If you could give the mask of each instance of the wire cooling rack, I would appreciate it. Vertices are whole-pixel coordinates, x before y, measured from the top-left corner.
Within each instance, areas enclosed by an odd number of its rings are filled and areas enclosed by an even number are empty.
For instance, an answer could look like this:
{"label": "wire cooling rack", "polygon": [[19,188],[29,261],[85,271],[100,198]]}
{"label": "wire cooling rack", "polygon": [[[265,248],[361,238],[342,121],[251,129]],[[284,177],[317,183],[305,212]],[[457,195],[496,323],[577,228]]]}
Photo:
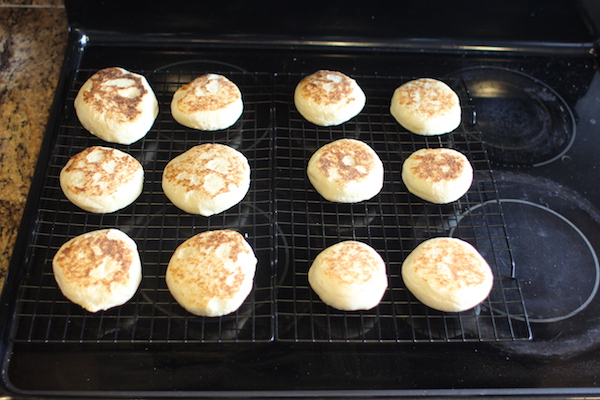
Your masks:
{"label": "wire cooling rack", "polygon": [[[515,279],[501,207],[480,133],[472,120],[473,110],[462,83],[449,81],[461,98],[464,121],[454,133],[433,137],[418,136],[405,131],[388,112],[392,91],[409,78],[385,76],[354,76],[367,95],[367,106],[355,119],[336,127],[318,127],[304,120],[293,106],[293,90],[302,75],[249,72],[227,64],[195,62],[175,64],[145,73],[159,100],[160,113],[151,131],[139,142],[126,146],[104,143],[81,128],[72,105],[80,86],[96,71],[79,70],[71,86],[47,165],[34,228],[24,263],[28,273],[20,286],[12,338],[14,342],[39,343],[149,343],[237,342],[446,342],[530,340],[531,334],[518,283]],[[246,237],[259,259],[253,292],[237,312],[218,318],[197,317],[180,308],[169,293],[164,280],[166,267],[175,247],[190,237],[205,230],[232,228]],[[138,243],[143,269],[143,280],[137,294],[123,306],[92,314],[64,298],[54,280],[50,261],[60,246],[69,239],[84,232],[111,227],[120,228]],[[461,313],[441,313],[425,307],[406,290],[399,273],[403,259],[423,240],[439,236],[457,236],[474,244],[491,265],[496,278],[490,297],[475,309]],[[208,142],[224,143],[239,150],[248,158],[252,171],[252,183],[245,200],[231,209],[209,218],[183,213],[170,203],[160,188],[163,168],[172,158],[193,146]],[[91,145],[113,146],[129,153],[143,163],[146,181],[141,197],[129,207],[112,214],[93,214],[80,210],[65,198],[59,186],[59,172],[70,157]],[[314,257],[326,247],[343,240],[360,240],[374,247],[386,261],[389,286],[379,306],[369,311],[341,312],[323,304],[308,285],[307,272]],[[313,152],[323,145],[340,137],[363,140],[377,151],[386,169],[383,191],[371,200],[355,204],[334,204],[322,199],[306,179],[306,165]],[[170,115],[170,102],[175,89],[208,71],[226,75],[241,88],[245,108],[242,117],[232,128],[215,132],[200,132],[180,126]],[[403,159],[421,147],[450,147],[465,153],[474,166],[475,178],[472,188],[463,198],[449,205],[433,205],[407,193],[400,176]]]}

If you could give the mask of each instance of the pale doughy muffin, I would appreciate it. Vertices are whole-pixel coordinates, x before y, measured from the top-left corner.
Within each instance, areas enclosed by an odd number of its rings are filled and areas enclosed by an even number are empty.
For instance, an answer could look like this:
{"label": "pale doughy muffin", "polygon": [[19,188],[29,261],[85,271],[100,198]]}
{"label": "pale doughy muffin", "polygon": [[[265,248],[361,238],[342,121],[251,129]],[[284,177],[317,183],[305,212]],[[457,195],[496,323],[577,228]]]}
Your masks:
{"label": "pale doughy muffin", "polygon": [[239,119],[243,112],[243,104],[242,95],[237,85],[224,76],[216,74],[205,74],[182,86],[175,92],[171,104],[171,112],[175,120],[184,126],[205,131],[212,131],[225,129],[231,126]]}
{"label": "pale doughy muffin", "polygon": [[100,146],[92,146],[71,157],[61,171],[60,176],[60,185],[65,195],[72,203],[86,211],[97,213],[110,213],[126,207],[135,201],[142,193],[144,181],[144,171],[142,165],[132,156],[117,149]]}
{"label": "pale doughy muffin", "polygon": [[168,265],[166,273],[166,282],[169,290],[177,302],[189,312],[195,315],[211,317],[221,316],[234,312],[241,306],[252,290],[257,261],[252,248],[242,235],[232,230],[217,230],[203,232],[192,237],[181,244],[175,251]]}
{"label": "pale doughy muffin", "polygon": [[62,293],[71,301],[91,312],[106,310],[124,304],[134,296],[142,280],[142,269],[136,243],[125,233],[117,229],[103,229],[85,233],[74,238],[63,244],[53,258],[52,265],[55,278]]}
{"label": "pale doughy muffin", "polygon": [[139,140],[145,136],[151,128],[158,114],[158,102],[154,93],[144,76],[134,73],[118,67],[112,67],[98,71],[85,82],[79,90],[74,103],[76,113],[83,127],[91,133],[104,141],[128,145]]}
{"label": "pale doughy muffin", "polygon": [[294,97],[295,105],[300,114],[308,121],[321,126],[332,126],[339,125],[358,115],[365,105],[366,101],[366,96],[355,80],[338,71],[320,70],[301,79],[295,90]]}
{"label": "pale doughy muffin", "polygon": [[228,209],[239,203],[245,196],[249,189],[250,183],[250,167],[247,159],[242,153],[226,145],[210,143],[196,146],[181,154],[170,161],[163,172],[162,185],[165,194],[173,204],[185,212],[207,216],[219,213]]}
{"label": "pale doughy muffin", "polygon": [[331,307],[344,311],[368,310],[377,306],[385,293],[388,283],[385,263],[380,255],[371,247],[365,243],[354,241],[344,241],[331,246],[319,253],[313,262],[308,272],[309,284],[323,302]]}
{"label": "pale doughy muffin", "polygon": [[423,199],[438,204],[445,204],[458,200],[470,189],[473,179],[473,168],[465,155],[455,150],[446,148],[428,148],[415,151],[404,161],[402,169],[402,178],[407,188],[410,192]]}
{"label": "pale doughy muffin", "polygon": [[395,90],[391,102],[390,111],[399,124],[411,132],[422,135],[438,135],[448,133],[454,130],[461,124],[461,109],[458,95],[445,83],[431,78],[422,78],[405,83]]}
{"label": "pale doughy muffin", "polygon": [[494,279],[491,268],[483,257],[471,244],[459,239],[447,237],[428,239],[415,248],[403,262],[401,274],[407,288],[417,299],[427,306],[440,311],[457,312],[468,310],[483,302],[491,292]]}
{"label": "pale doughy muffin", "polygon": [[333,202],[348,203],[354,203],[370,199],[377,195],[383,187],[384,169],[381,160],[374,150],[364,142],[353,139],[340,139],[323,146],[316,151],[310,159],[307,166],[307,174],[311,183],[319,193],[326,199]]}

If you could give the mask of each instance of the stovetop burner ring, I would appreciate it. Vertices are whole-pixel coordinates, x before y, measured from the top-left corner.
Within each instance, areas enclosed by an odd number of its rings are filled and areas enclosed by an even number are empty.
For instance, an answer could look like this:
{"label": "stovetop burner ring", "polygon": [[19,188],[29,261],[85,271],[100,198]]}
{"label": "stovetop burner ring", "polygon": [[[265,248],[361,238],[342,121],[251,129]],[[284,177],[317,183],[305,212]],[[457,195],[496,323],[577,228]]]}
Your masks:
{"label": "stovetop burner ring", "polygon": [[[592,302],[598,291],[600,284],[600,265],[596,254],[592,245],[583,232],[572,222],[564,216],[548,207],[526,200],[505,198],[477,204],[470,208],[459,217],[455,226],[450,229],[450,236],[454,236],[462,225],[469,225],[477,238],[476,230],[482,225],[477,220],[481,218],[490,218],[484,210],[485,206],[500,204],[504,212],[508,238],[511,245],[513,259],[502,262],[511,264],[511,277],[520,281],[528,314],[528,320],[533,323],[552,323],[568,319],[582,311]],[[554,257],[564,257],[563,261],[556,259],[545,265],[541,256],[550,254]],[[562,265],[569,265],[573,268],[566,272]],[[513,315],[514,319],[523,320],[517,315]],[[593,283],[588,279],[593,275]],[[550,253],[549,246],[555,251]],[[513,209],[507,212],[506,207]],[[561,290],[565,295],[560,297]]]}
{"label": "stovetop burner ring", "polygon": [[573,113],[563,98],[551,87],[534,77],[519,71],[495,66],[479,66],[460,69],[449,76],[461,79],[465,84],[475,107],[474,121],[481,130],[484,141],[488,147],[491,161],[499,165],[514,167],[539,167],[559,160],[569,151],[575,140],[576,125]]}

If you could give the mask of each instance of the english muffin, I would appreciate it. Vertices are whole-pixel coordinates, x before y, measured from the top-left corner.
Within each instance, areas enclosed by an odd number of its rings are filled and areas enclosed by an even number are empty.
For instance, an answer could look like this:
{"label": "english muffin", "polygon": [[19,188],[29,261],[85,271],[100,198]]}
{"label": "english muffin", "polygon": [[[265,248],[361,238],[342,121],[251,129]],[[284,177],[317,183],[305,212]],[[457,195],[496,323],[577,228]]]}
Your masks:
{"label": "english muffin", "polygon": [[417,196],[432,203],[443,204],[455,201],[462,197],[470,188],[473,180],[473,168],[465,155],[455,150],[446,148],[428,148],[415,151],[404,161],[402,169],[402,178],[408,190]]}
{"label": "english muffin", "polygon": [[494,280],[492,270],[486,261],[472,245],[462,240],[448,237],[442,237],[427,240],[418,245],[403,262],[401,274],[407,289],[420,301],[427,306],[440,311],[453,312],[461,312],[472,308],[484,301],[490,294]]}
{"label": "english muffin", "polygon": [[139,140],[146,135],[151,128],[158,114],[158,102],[154,93],[144,76],[126,70],[118,67],[113,67],[99,70],[83,84],[76,97],[74,104],[77,116],[83,127],[91,133],[104,141],[128,145]]}
{"label": "english muffin", "polygon": [[252,290],[257,261],[252,248],[242,235],[232,230],[217,230],[203,232],[192,237],[181,244],[175,251],[168,265],[166,273],[166,282],[170,292],[178,303],[189,312],[199,316],[214,317],[226,315],[235,311],[241,306]]}
{"label": "english muffin", "polygon": [[142,276],[142,269],[136,243],[125,233],[117,229],[103,229],[85,233],[73,238],[62,245],[53,258],[52,265],[55,279],[61,291],[66,298],[91,312],[106,310],[124,304],[134,296],[141,282]]}
{"label": "english muffin", "polygon": [[354,203],[370,199],[379,193],[383,186],[384,172],[383,165],[380,158],[372,148],[364,142],[353,139],[340,139],[323,146],[316,151],[310,159],[307,166],[307,174],[310,181],[317,191],[326,199],[333,202],[348,203]]}
{"label": "english muffin", "polygon": [[422,135],[438,135],[448,133],[454,130],[461,124],[461,109],[458,95],[445,83],[431,78],[422,78],[407,82],[396,89],[391,100],[390,112],[394,116],[398,123],[411,132]]}
{"label": "english muffin", "polygon": [[371,247],[365,243],[354,241],[343,241],[327,248],[317,255],[308,271],[308,278],[310,286],[324,303],[336,309],[344,311],[368,310],[378,306],[387,288],[388,283],[385,263],[380,255]]}
{"label": "english muffin", "polygon": [[126,207],[135,201],[142,193],[144,181],[144,171],[142,165],[132,156],[117,149],[100,146],[92,146],[71,157],[61,171],[59,179],[61,188],[66,197],[75,205],[87,211],[97,213],[110,213]]}
{"label": "english muffin", "polygon": [[171,104],[171,112],[175,120],[185,126],[195,129],[206,131],[213,131],[225,129],[233,125],[242,115],[244,106],[241,93],[237,85],[224,76],[216,74],[205,74],[182,86],[175,92]]}
{"label": "english muffin", "polygon": [[366,96],[355,80],[340,72],[324,70],[320,70],[303,78],[298,84],[295,90],[294,97],[295,106],[301,115],[308,121],[321,126],[332,126],[339,125],[358,115],[365,105]]}
{"label": "english muffin", "polygon": [[228,209],[239,203],[245,196],[249,189],[250,183],[250,167],[247,159],[242,153],[228,146],[220,144],[202,144],[194,147],[171,160],[164,169],[162,179],[162,186],[165,194],[173,204],[185,212],[207,216],[219,213]]}

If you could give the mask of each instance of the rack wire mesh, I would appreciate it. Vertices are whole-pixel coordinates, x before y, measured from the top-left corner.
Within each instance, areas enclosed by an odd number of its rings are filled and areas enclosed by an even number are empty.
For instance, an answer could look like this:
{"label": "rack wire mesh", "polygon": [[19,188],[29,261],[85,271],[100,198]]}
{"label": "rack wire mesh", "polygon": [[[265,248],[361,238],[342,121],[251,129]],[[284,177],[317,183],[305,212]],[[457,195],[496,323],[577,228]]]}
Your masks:
{"label": "rack wire mesh", "polygon": [[[532,336],[518,283],[515,278],[501,207],[487,157],[467,92],[460,82],[449,82],[459,94],[463,107],[463,124],[453,133],[435,137],[423,137],[406,132],[389,113],[389,100],[394,89],[409,78],[384,76],[355,76],[368,98],[366,107],[355,119],[336,127],[318,127],[304,120],[293,107],[293,91],[301,75],[249,72],[223,63],[195,61],[170,65],[145,73],[159,100],[160,113],[148,136],[129,146],[108,144],[87,133],[79,124],[72,105],[79,88],[95,71],[79,69],[71,86],[48,165],[24,267],[28,272],[20,287],[13,332],[13,342],[38,343],[147,343],[346,342],[430,342],[527,340]],[[166,267],[173,251],[182,241],[203,230],[231,228],[244,234],[259,258],[254,290],[237,312],[218,318],[203,318],[186,313],[171,296],[164,281]],[[125,305],[92,315],[63,297],[52,275],[51,258],[63,243],[80,233],[114,226],[126,232],[137,242],[143,266],[143,279],[137,294]],[[482,305],[462,313],[441,313],[423,306],[406,289],[400,276],[401,262],[419,242],[435,236],[457,236],[474,244],[491,265],[496,276],[492,294]],[[253,181],[246,199],[231,209],[209,218],[178,211],[164,195],[161,186],[162,171],[170,159],[195,145],[207,142],[223,143],[238,149],[249,159]],[[61,193],[58,173],[70,157],[91,145],[111,145],[135,156],[145,168],[145,188],[140,198],[129,207],[111,214],[90,214],[75,207]],[[307,270],[318,252],[340,240],[362,240],[382,254],[388,269],[389,287],[380,305],[369,311],[341,312],[324,305],[308,285]],[[385,167],[384,188],[374,199],[356,204],[339,204],[326,201],[310,186],[305,171],[309,157],[322,145],[342,137],[364,140],[380,155]],[[228,130],[201,133],[175,123],[170,113],[170,101],[175,89],[207,71],[225,74],[240,87],[246,108],[240,120]],[[466,154],[474,166],[475,178],[472,188],[463,198],[449,205],[435,205],[421,200],[407,192],[400,175],[404,158],[421,147],[452,147]]]}

